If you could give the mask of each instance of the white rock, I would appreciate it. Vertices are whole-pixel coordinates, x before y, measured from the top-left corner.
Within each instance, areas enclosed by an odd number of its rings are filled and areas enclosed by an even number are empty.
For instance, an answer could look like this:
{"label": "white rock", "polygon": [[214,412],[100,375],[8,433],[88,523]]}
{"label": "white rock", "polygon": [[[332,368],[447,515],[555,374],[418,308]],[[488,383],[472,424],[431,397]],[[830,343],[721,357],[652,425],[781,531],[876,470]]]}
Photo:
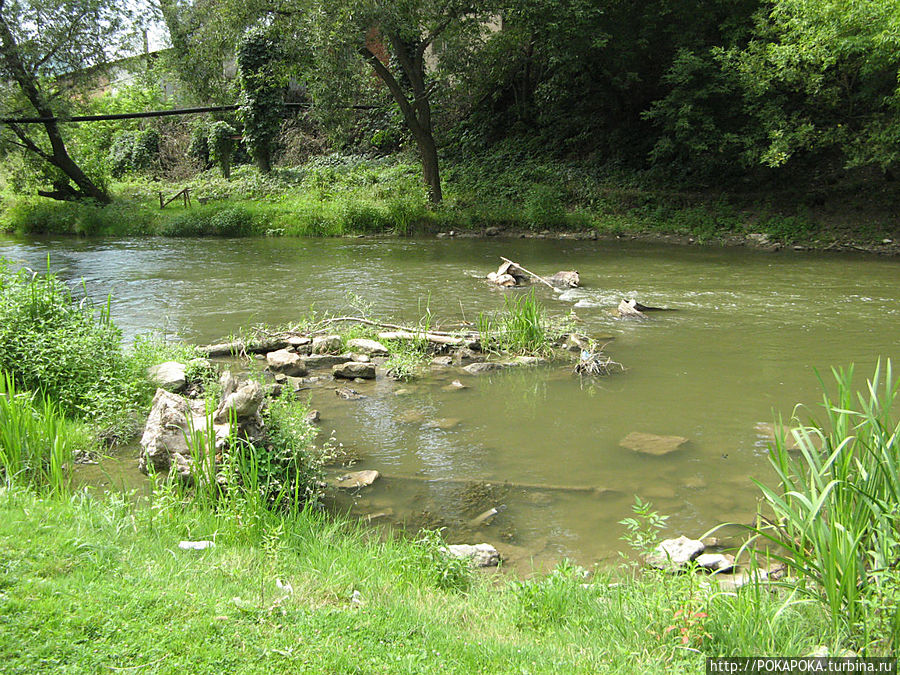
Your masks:
{"label": "white rock", "polygon": [[147,374],[151,381],[159,387],[172,392],[180,392],[185,388],[186,384],[185,365],[175,361],[170,361],[148,368]]}
{"label": "white rock", "polygon": [[191,541],[184,540],[179,542],[178,547],[183,550],[203,550],[214,547],[215,543],[209,540]]}
{"label": "white rock", "polygon": [[318,336],[312,339],[312,354],[332,354],[340,352],[343,344],[342,339],[339,335],[329,335],[325,336]]}
{"label": "white rock", "polygon": [[266,360],[269,369],[273,372],[295,377],[301,377],[307,374],[307,367],[300,355],[286,350],[280,350],[266,353]]}
{"label": "white rock", "polygon": [[343,364],[337,364],[332,367],[332,373],[336,378],[351,379],[355,379],[359,378],[366,379],[375,379],[376,373],[374,364],[355,362],[351,361]]}
{"label": "white rock", "polygon": [[651,567],[673,571],[681,568],[703,553],[705,546],[702,541],[690,539],[683,535],[676,539],[669,539],[662,542],[646,557],[646,561]]}
{"label": "white rock", "polygon": [[357,338],[348,341],[348,348],[352,350],[364,353],[370,355],[386,355],[390,352],[384,345],[377,341],[369,339]]}
{"label": "white rock", "polygon": [[461,544],[447,546],[447,553],[451,556],[457,558],[469,558],[473,567],[485,567],[498,566],[500,559],[500,555],[496,548],[489,544],[485,543],[475,545]]}
{"label": "white rock", "polygon": [[688,442],[688,439],[680,436],[663,436],[640,432],[631,432],[619,442],[620,446],[640,453],[654,455],[664,455],[673,452],[681,447]]}
{"label": "white rock", "polygon": [[380,477],[380,473],[376,470],[363,470],[342,475],[336,478],[331,484],[335,487],[345,489],[352,489],[369,486],[375,482]]}

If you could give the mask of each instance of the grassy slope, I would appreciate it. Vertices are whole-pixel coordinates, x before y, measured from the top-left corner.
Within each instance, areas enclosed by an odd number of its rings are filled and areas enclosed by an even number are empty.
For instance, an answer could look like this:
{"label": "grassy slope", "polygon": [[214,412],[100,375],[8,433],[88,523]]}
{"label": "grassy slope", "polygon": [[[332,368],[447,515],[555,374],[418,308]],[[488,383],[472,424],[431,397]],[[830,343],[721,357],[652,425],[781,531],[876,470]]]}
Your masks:
{"label": "grassy slope", "polygon": [[[592,230],[606,234],[652,233],[691,236],[703,241],[763,231],[779,242],[812,244],[823,247],[836,241],[878,246],[883,238],[898,238],[897,207],[900,203],[900,189],[874,188],[870,184],[848,185],[821,194],[769,193],[718,194],[663,189],[635,176],[611,176],[587,165],[518,158],[499,153],[474,161],[444,165],[445,204],[438,210],[428,208],[416,163],[402,158],[367,159],[332,155],[315,159],[303,167],[277,169],[270,177],[262,177],[249,166],[239,167],[228,182],[210,170],[186,182],[169,184],[137,179],[112,186],[118,202],[103,209],[7,195],[0,203],[0,230],[98,235],[261,235],[336,236],[347,234],[391,232],[397,234],[455,229],[480,231],[490,225],[535,230]],[[159,210],[158,191],[170,197],[183,187],[190,187],[196,204],[187,210],[177,202]]]}
{"label": "grassy slope", "polygon": [[[0,659],[4,672],[105,672],[111,669],[138,669],[142,672],[312,672],[319,673],[520,672],[700,672],[706,654],[803,654],[828,638],[825,618],[816,606],[792,606],[779,613],[781,598],[765,591],[707,597],[686,577],[635,581],[598,576],[588,588],[579,574],[567,573],[522,585],[480,577],[468,592],[438,589],[440,565],[410,542],[378,541],[351,526],[308,513],[288,522],[272,516],[243,520],[236,515],[215,516],[171,502],[136,508],[118,497],[40,500],[25,492],[0,491]],[[679,607],[699,608],[710,615],[701,622],[709,637],[682,647],[676,631],[664,632]],[[177,549],[180,538],[217,538],[216,548],[198,553]],[[295,593],[287,597],[276,586],[276,578],[291,583]],[[361,592],[362,605],[350,601],[354,590]]]}

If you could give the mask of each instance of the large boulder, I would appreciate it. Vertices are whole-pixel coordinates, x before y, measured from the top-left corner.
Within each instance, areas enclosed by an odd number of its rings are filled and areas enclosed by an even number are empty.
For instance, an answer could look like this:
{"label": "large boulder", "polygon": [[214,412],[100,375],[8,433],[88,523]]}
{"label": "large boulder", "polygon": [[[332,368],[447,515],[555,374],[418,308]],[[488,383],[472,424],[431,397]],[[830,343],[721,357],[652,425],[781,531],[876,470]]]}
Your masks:
{"label": "large boulder", "polygon": [[388,355],[389,351],[383,344],[375,340],[360,338],[348,340],[348,347],[351,351],[366,354],[371,356]]}
{"label": "large boulder", "polygon": [[505,364],[496,362],[476,362],[463,367],[463,370],[472,375],[479,375],[496,371],[501,370],[507,367]]}
{"label": "large boulder", "polygon": [[307,367],[300,355],[285,349],[267,353],[266,356],[267,366],[272,372],[294,377],[301,377],[307,374]]}
{"label": "large boulder", "polygon": [[335,378],[352,379],[358,378],[367,379],[375,379],[376,375],[375,365],[371,363],[351,362],[333,365],[332,372]]}
{"label": "large boulder", "polygon": [[[175,471],[181,478],[189,480],[193,471],[192,449],[188,439],[196,433],[205,433],[207,429],[207,418],[205,413],[193,410],[189,401],[183,397],[160,388],[154,397],[149,415],[140,441],[141,449],[138,468],[144,473],[149,473],[151,469],[156,472]],[[229,439],[231,430],[230,424],[213,424],[215,438],[214,447],[207,450],[216,452],[224,448]]]}
{"label": "large boulder", "polygon": [[224,398],[215,412],[214,421],[218,423],[228,422],[231,417],[232,411],[238,423],[247,422],[256,422],[259,417],[259,411],[264,399],[264,391],[261,385],[255,381],[247,381],[240,386],[232,393]]}
{"label": "large boulder", "polygon": [[186,376],[186,365],[175,361],[169,361],[151,367],[147,369],[147,374],[150,380],[160,388],[176,393],[181,391],[185,388],[187,383]]}

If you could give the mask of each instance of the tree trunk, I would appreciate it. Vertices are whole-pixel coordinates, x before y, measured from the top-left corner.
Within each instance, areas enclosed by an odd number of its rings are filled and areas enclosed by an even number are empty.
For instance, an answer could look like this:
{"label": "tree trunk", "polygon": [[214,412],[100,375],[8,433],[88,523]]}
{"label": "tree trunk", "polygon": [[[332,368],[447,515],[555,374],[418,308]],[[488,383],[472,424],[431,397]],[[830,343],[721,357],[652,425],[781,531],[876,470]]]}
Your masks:
{"label": "tree trunk", "polygon": [[429,201],[435,205],[440,204],[442,200],[442,190],[439,171],[439,164],[436,146],[433,136],[430,129],[426,130],[422,130],[421,134],[416,136],[416,140],[422,162],[424,177],[428,192]]}

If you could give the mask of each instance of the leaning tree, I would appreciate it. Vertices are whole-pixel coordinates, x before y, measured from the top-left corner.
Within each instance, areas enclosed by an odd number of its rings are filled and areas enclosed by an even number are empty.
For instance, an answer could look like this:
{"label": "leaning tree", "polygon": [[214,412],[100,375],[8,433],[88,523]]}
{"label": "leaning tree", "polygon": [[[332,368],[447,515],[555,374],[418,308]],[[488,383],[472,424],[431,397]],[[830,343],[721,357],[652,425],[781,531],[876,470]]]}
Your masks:
{"label": "leaning tree", "polygon": [[96,68],[105,63],[123,36],[124,10],[115,0],[0,0],[0,79],[7,84],[0,89],[0,110],[7,119],[40,118],[40,124],[26,125],[9,120],[3,127],[0,142],[20,147],[55,168],[54,190],[38,192],[44,196],[62,199],[93,199],[102,203],[110,202],[109,194],[77,164],[69,152],[58,120],[65,117],[72,92],[80,81],[96,74]]}

